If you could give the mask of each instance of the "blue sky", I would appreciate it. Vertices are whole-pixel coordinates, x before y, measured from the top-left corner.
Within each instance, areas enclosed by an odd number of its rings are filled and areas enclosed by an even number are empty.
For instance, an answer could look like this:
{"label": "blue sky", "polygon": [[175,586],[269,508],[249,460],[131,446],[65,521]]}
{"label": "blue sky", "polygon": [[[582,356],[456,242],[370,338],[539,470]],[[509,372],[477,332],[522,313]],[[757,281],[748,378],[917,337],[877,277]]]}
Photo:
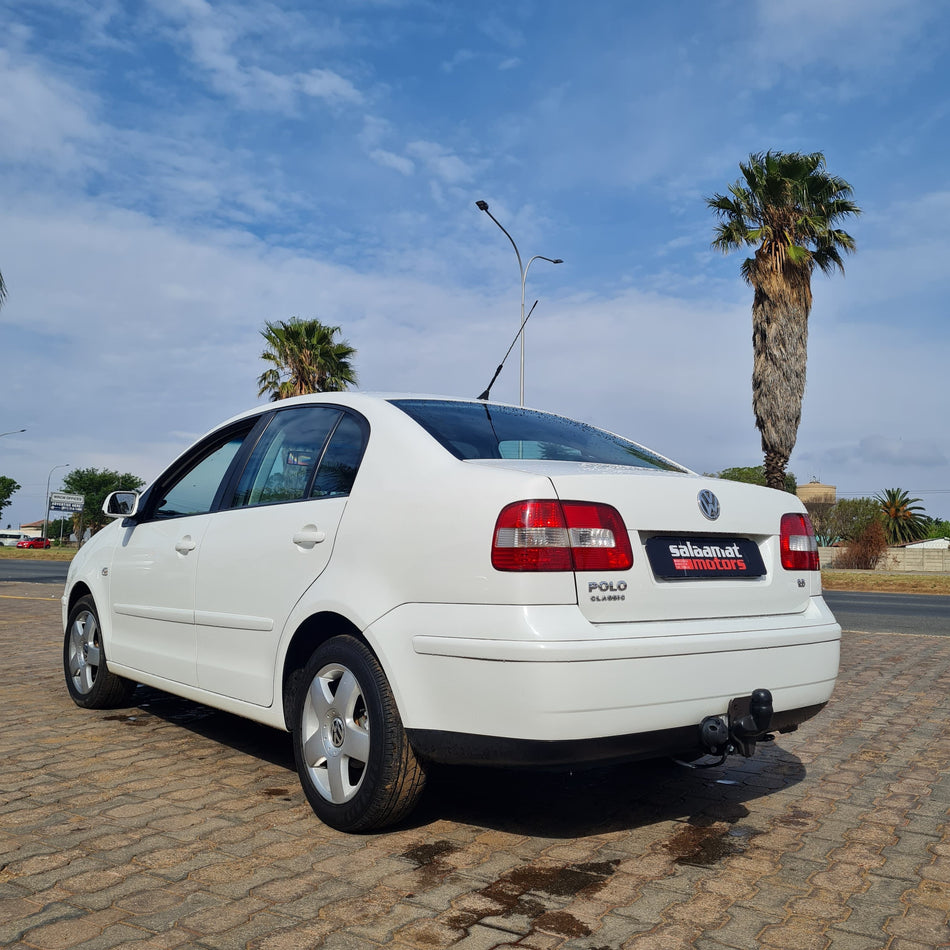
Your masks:
{"label": "blue sky", "polygon": [[[528,274],[527,301],[540,300],[526,332],[526,403],[581,418],[628,435],[701,472],[761,462],[751,408],[751,292],[738,277],[741,257],[711,251],[714,218],[703,200],[738,178],[738,163],[762,149],[824,151],[830,170],[851,182],[864,215],[847,225],[859,245],[844,277],[814,277],[805,410],[790,468],[802,483],[816,477],[851,495],[900,487],[923,499],[928,514],[950,518],[947,360],[950,239],[950,18],[939,0],[629,2],[362,0],[341,3],[178,0],[0,0],[0,266],[10,293],[0,315],[4,375],[0,430],[28,429],[0,440],[0,471],[22,484],[2,523],[39,519],[52,466],[116,468],[151,479],[184,447],[217,422],[256,403],[263,322],[298,315],[337,325],[356,349],[361,389],[478,394],[517,331],[521,281],[511,245],[474,202],[485,198],[523,252],[565,259],[558,267],[536,260]],[[518,401],[517,350],[492,391],[499,400]]]}

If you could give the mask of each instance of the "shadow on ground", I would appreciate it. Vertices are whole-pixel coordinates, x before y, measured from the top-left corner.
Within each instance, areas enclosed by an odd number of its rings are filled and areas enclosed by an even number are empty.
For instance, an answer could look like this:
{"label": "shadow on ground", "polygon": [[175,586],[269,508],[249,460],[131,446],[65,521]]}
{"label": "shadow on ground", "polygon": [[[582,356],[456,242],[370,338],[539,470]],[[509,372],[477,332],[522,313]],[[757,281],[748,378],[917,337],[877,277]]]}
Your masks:
{"label": "shadow on ground", "polygon": [[[776,743],[760,744],[753,758],[731,757],[724,764],[706,769],[689,769],[668,759],[559,771],[430,765],[426,791],[419,806],[401,827],[421,827],[441,819],[518,834],[554,838],[569,838],[630,829],[667,820],[686,820],[698,827],[716,822],[736,823],[749,814],[744,803],[800,783],[806,772],[799,759]],[[102,719],[127,722],[130,727],[157,726],[156,720],[185,729],[204,738],[295,773],[291,737],[287,733],[141,685],[134,694],[135,708],[102,714]],[[294,796],[301,795],[294,776],[287,777]]]}

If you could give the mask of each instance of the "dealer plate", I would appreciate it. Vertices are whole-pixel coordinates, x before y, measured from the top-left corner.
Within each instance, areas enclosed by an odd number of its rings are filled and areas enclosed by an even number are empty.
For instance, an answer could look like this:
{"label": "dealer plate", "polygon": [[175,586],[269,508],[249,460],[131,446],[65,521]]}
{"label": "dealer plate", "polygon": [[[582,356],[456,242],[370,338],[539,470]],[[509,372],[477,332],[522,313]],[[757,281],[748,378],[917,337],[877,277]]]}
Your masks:
{"label": "dealer plate", "polygon": [[766,570],[757,544],[749,538],[716,536],[655,536],[646,541],[646,550],[654,575],[663,579],[701,579],[752,578],[765,575]]}

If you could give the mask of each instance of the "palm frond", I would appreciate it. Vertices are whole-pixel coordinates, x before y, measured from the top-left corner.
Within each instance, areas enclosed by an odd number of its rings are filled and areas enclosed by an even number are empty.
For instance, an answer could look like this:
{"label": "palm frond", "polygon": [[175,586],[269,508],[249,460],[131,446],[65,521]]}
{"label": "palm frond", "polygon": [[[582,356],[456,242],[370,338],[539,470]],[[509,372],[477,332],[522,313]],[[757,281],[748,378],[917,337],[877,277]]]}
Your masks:
{"label": "palm frond", "polygon": [[873,496],[880,506],[881,516],[889,544],[899,544],[919,539],[925,536],[927,530],[925,518],[922,513],[924,509],[919,498],[910,498],[907,492],[897,488],[885,490]]}
{"label": "palm frond", "polygon": [[261,358],[273,365],[258,378],[259,395],[269,394],[272,400],[321,391],[341,391],[356,383],[358,377],[352,363],[357,351],[345,340],[339,341],[334,338],[341,332],[340,327],[323,325],[319,320],[304,320],[296,316],[288,321],[267,322],[261,333],[268,345]]}

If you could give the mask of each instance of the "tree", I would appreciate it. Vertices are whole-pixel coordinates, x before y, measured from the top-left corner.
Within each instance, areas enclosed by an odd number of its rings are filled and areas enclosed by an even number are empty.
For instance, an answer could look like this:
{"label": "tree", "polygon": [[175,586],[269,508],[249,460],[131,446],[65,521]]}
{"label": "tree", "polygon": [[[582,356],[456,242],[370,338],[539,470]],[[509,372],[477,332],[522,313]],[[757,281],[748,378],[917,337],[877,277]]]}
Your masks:
{"label": "tree", "polygon": [[917,504],[921,499],[908,497],[907,492],[897,488],[884,490],[873,497],[879,504],[886,537],[889,544],[898,544],[921,539],[927,535],[927,525],[922,514],[924,506]]}
{"label": "tree", "polygon": [[922,519],[925,521],[927,530],[926,537],[934,539],[946,538],[950,540],[950,521],[937,518],[926,518]]}
{"label": "tree", "polygon": [[2,514],[2,510],[9,504],[12,496],[21,486],[13,479],[7,476],[0,476],[0,514]]}
{"label": "tree", "polygon": [[809,501],[804,503],[807,511],[819,546],[829,546],[835,543],[838,539],[833,530],[835,503],[824,501]]}
{"label": "tree", "polygon": [[834,560],[834,567],[844,569],[874,570],[887,550],[888,545],[885,535],[884,527],[879,519],[875,518],[867,524],[856,538],[848,542],[844,549]]}
{"label": "tree", "polygon": [[[715,474],[715,477],[740,482],[765,486],[767,485],[764,466],[749,466],[747,467],[735,467],[727,468]],[[785,491],[795,495],[797,488],[797,480],[793,474],[788,473],[784,475],[784,483],[781,487]]]}
{"label": "tree", "polygon": [[862,497],[850,499],[840,499],[835,506],[835,525],[838,536],[841,540],[850,541],[856,540],[864,534],[868,526],[875,521],[880,520],[880,513],[879,506],[874,498]]}
{"label": "tree", "polygon": [[268,345],[261,357],[272,365],[258,379],[259,395],[269,394],[271,401],[317,392],[343,391],[358,378],[352,363],[357,351],[344,340],[335,341],[334,337],[341,332],[339,327],[325,326],[317,320],[305,320],[295,317],[288,321],[267,322],[261,333]]}
{"label": "tree", "polygon": [[823,153],[769,152],[751,154],[748,163],[739,165],[743,177],[729,187],[729,196],[718,194],[705,200],[721,219],[712,246],[725,253],[748,246],[756,247],[754,256],[741,263],[741,277],[753,287],[753,408],[764,454],[766,482],[770,487],[782,489],[788,461],[797,439],[806,374],[807,324],[812,303],[811,276],[816,266],[825,274],[844,269],[840,252],[854,252],[855,241],[848,233],[835,227],[841,218],[861,214],[851,198],[852,188],[845,180],[826,173]]}
{"label": "tree", "polygon": [[[62,482],[64,490],[69,493],[84,495],[84,505],[82,513],[75,520],[87,528],[93,533],[101,529],[109,520],[102,511],[102,506],[106,496],[113,491],[124,490],[138,490],[144,486],[144,480],[131,473],[120,473],[106,469],[87,468],[73,470],[64,477]],[[77,523],[75,529],[78,538],[83,528]]]}
{"label": "tree", "polygon": [[72,516],[59,518],[49,520],[47,524],[47,537],[54,541],[54,542],[61,538],[65,541],[68,542],[74,530],[74,520]]}
{"label": "tree", "polygon": [[820,545],[830,545],[840,542],[855,542],[864,535],[869,525],[880,521],[880,506],[874,498],[856,498],[852,499],[841,499],[833,504],[818,502],[805,503]]}

